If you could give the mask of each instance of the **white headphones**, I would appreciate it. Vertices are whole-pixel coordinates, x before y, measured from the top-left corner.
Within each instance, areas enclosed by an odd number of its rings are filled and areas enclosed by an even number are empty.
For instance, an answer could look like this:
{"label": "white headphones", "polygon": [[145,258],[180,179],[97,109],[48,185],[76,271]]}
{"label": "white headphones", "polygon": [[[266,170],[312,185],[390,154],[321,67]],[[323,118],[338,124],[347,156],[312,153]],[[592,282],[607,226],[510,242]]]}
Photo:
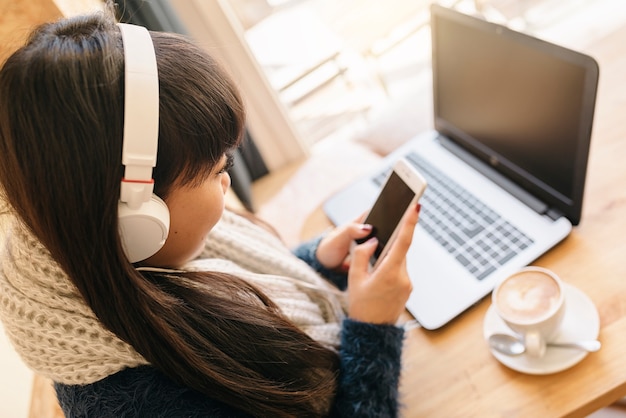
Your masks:
{"label": "white headphones", "polygon": [[125,84],[124,129],[122,159],[125,170],[121,185],[121,193],[118,209],[120,236],[127,257],[131,263],[143,260],[156,253],[163,245],[168,235],[170,220],[169,211],[164,201],[153,193],[154,185],[152,170],[156,165],[158,141],[159,109],[159,91],[157,65],[153,43],[148,30],[144,27],[120,23],[125,59]]}

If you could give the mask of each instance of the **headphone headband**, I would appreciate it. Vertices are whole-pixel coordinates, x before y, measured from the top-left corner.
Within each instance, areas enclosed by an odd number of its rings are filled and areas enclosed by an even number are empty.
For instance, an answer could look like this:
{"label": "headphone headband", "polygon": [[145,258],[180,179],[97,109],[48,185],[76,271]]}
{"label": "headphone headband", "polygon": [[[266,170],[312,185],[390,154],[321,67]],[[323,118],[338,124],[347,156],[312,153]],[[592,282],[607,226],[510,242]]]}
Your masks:
{"label": "headphone headband", "polygon": [[125,71],[124,137],[122,153],[122,163],[125,167],[125,171],[121,186],[121,193],[120,200],[127,203],[131,208],[136,209],[144,202],[150,200],[153,190],[152,170],[156,163],[158,140],[159,110],[159,90],[157,64],[154,48],[150,34],[145,27],[127,24],[119,23],[124,47]]}
{"label": "headphone headband", "polygon": [[125,70],[124,126],[122,152],[122,163],[125,167],[124,177],[121,182],[120,200],[118,206],[120,237],[128,260],[133,263],[144,260],[157,252],[164,244],[169,232],[170,217],[167,205],[157,196],[153,194],[154,184],[152,177],[152,170],[156,165],[158,142],[159,112],[159,87],[157,66],[154,46],[148,30],[144,27],[126,24],[118,24],[121,32],[124,50]]}

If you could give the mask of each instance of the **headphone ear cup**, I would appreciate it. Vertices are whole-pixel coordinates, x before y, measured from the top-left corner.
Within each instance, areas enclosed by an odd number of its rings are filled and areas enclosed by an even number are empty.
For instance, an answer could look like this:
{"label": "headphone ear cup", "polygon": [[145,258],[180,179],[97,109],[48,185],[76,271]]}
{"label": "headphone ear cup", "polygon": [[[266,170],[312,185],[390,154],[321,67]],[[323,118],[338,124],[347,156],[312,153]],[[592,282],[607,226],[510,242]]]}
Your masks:
{"label": "headphone ear cup", "polygon": [[169,211],[164,201],[157,196],[153,194],[150,200],[141,204],[138,209],[131,209],[125,202],[119,202],[118,208],[119,224],[119,231],[125,253],[130,262],[133,263],[144,260],[153,255],[161,249],[164,244],[169,232],[170,220]]}

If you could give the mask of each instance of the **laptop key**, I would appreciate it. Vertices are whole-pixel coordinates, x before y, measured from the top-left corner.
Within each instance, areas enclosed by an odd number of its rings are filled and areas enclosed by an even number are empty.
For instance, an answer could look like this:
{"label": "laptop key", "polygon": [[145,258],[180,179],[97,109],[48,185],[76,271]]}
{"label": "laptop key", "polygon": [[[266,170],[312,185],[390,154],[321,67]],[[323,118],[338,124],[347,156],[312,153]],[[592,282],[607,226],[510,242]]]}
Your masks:
{"label": "laptop key", "polygon": [[496,270],[497,266],[501,265],[515,256],[522,249],[530,245],[533,241],[439,170],[428,163],[415,153],[411,153],[407,157],[425,177],[429,185],[422,198],[422,213],[418,227],[422,228],[456,259],[468,271],[480,281]]}

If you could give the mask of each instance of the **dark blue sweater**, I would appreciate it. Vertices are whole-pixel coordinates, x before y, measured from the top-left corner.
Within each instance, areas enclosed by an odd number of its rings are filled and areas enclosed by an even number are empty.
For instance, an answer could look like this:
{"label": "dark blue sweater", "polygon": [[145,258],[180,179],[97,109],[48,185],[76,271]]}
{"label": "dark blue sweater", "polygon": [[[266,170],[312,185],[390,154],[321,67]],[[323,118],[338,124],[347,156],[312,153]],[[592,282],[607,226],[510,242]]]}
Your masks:
{"label": "dark blue sweater", "polygon": [[[245,417],[250,416],[221,402],[179,385],[152,367],[144,366],[123,370],[94,383],[86,385],[73,385],[55,384],[58,399],[67,418],[84,417],[161,417],[175,418],[190,417]],[[339,354],[340,364],[338,390],[332,412],[332,417],[379,417],[392,418],[398,416],[398,389],[402,344],[404,333],[401,328],[388,325],[376,325],[345,319],[342,328]],[[325,270],[314,256],[320,237],[295,248],[295,254],[341,288],[346,287],[346,275]]]}

